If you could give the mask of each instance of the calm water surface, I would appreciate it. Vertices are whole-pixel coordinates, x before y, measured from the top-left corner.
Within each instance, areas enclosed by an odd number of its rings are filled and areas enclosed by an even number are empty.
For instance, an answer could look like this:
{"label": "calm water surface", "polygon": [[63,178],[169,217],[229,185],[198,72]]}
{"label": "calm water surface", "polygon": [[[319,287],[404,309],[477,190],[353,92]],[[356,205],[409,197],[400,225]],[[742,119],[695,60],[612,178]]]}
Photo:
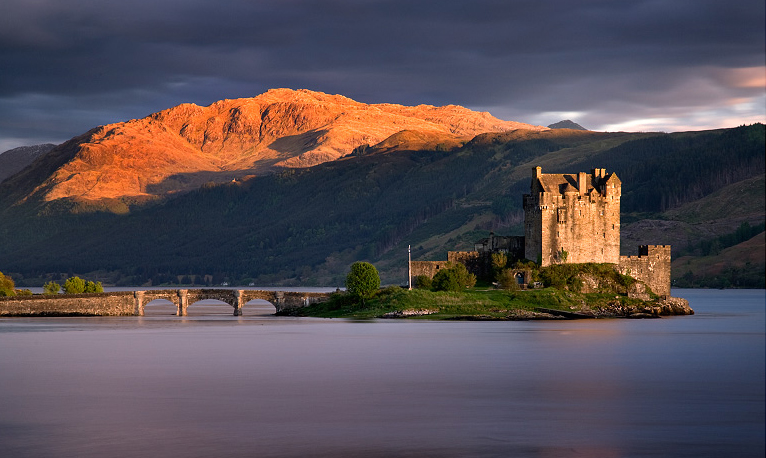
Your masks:
{"label": "calm water surface", "polygon": [[765,446],[764,314],[766,299],[765,291],[675,290],[674,295],[688,298],[697,315],[653,320],[602,320],[523,322],[346,321],[263,316],[269,308],[248,306],[243,317],[231,317],[231,307],[211,304],[190,306],[189,317],[170,316],[174,308],[159,303],[149,307],[147,317],[0,319],[0,457],[546,457],[763,457]]}

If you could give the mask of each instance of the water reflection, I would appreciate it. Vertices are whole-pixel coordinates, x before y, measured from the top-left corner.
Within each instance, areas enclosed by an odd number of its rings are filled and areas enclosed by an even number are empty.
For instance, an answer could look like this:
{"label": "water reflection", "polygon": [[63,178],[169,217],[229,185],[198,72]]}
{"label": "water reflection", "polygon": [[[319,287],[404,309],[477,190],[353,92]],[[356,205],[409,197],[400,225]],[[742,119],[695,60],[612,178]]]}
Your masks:
{"label": "water reflection", "polygon": [[195,457],[210,456],[317,457],[340,456],[401,457],[515,456],[528,457],[696,456],[764,456],[764,295],[737,292],[692,295],[696,316],[657,320],[593,320],[569,322],[458,322],[388,321],[366,322],[259,316],[256,307],[245,306],[245,316],[234,317],[232,307],[224,303],[192,304],[187,317],[174,317],[175,306],[158,303],[142,317],[35,319],[0,319],[0,456],[17,457]]}
{"label": "water reflection", "polygon": [[[216,300],[202,300],[190,304],[187,309],[187,316],[233,316],[234,308],[230,305],[224,302]],[[177,312],[177,306],[168,300],[162,299],[156,299],[147,303],[144,307],[144,316],[174,316]],[[276,309],[274,305],[264,300],[256,299],[250,301],[243,305],[243,316],[260,317],[271,316],[276,313]]]}

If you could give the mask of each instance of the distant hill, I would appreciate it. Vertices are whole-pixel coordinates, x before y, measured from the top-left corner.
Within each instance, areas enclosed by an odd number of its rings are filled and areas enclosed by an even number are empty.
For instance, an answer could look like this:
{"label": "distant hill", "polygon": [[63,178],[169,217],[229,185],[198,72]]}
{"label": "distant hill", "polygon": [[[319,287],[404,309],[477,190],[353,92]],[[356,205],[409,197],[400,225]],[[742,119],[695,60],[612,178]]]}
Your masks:
{"label": "distant hill", "polygon": [[570,120],[563,120],[556,123],[549,125],[548,128],[555,129],[563,129],[584,130],[588,130],[580,125]]}
{"label": "distant hill", "polygon": [[122,211],[125,203],[135,203],[196,189],[207,183],[221,183],[287,168],[314,166],[350,154],[357,148],[376,144],[404,130],[429,138],[428,144],[457,144],[481,133],[515,129],[544,130],[548,128],[498,119],[485,112],[476,112],[454,105],[439,107],[426,105],[364,104],[342,96],[304,90],[276,89],[251,98],[220,101],[206,107],[184,104],[135,120],[98,127],[55,148],[42,161],[7,185],[14,201],[31,199],[49,202],[64,199],[94,208]]}
{"label": "distant hill", "polygon": [[53,149],[57,145],[51,144],[39,144],[41,145],[25,146],[19,147],[3,152],[0,156],[0,182],[20,171],[33,162],[37,158]]}
{"label": "distant hill", "polygon": [[[307,168],[283,168],[271,174],[248,177],[224,183],[211,183],[184,193],[171,194],[153,204],[125,209],[125,214],[80,211],[77,202],[68,198],[48,201],[29,199],[22,204],[0,205],[0,267],[22,286],[74,273],[112,283],[134,284],[195,283],[341,285],[350,264],[358,260],[372,261],[381,272],[384,283],[400,283],[406,280],[407,245],[411,245],[413,260],[445,259],[447,250],[469,250],[492,230],[499,235],[523,235],[522,195],[528,191],[534,167],[540,165],[546,173],[579,172],[602,166],[622,179],[622,254],[635,254],[637,244],[673,244],[674,257],[689,256],[690,266],[701,265],[699,275],[739,272],[731,269],[705,270],[703,264],[717,251],[707,248],[718,242],[723,264],[747,250],[759,252],[749,263],[735,268],[749,272],[741,278],[757,278],[766,266],[761,240],[740,242],[743,222],[756,230],[766,217],[764,190],[766,130],[762,124],[728,129],[670,134],[656,133],[597,132],[562,129],[513,130],[479,134],[466,141],[445,142],[441,136],[414,131],[398,132],[369,147],[357,146],[344,157]],[[0,191],[13,193],[7,182]]]}

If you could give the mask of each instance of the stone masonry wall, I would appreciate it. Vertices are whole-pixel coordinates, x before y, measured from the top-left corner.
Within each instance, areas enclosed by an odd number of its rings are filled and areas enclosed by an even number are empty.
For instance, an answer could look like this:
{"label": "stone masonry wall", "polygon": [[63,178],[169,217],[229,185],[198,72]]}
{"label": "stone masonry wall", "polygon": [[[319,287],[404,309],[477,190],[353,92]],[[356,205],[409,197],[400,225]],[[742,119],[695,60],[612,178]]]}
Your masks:
{"label": "stone masonry wall", "polygon": [[454,264],[459,263],[463,264],[469,272],[479,277],[483,277],[487,274],[490,267],[490,253],[481,253],[476,251],[464,252],[456,252],[450,251],[448,254],[448,261]]}
{"label": "stone masonry wall", "polygon": [[119,292],[115,293],[105,293],[39,296],[20,296],[0,297],[0,316],[85,316],[121,316],[134,315],[135,309],[135,301],[133,292]]}
{"label": "stone masonry wall", "polygon": [[439,270],[447,267],[448,261],[411,261],[411,271],[413,284],[414,286],[414,279],[419,276],[423,275],[428,277],[432,279]]}
{"label": "stone masonry wall", "polygon": [[178,307],[178,315],[185,316],[189,306],[200,300],[213,299],[222,301],[231,305],[234,315],[241,315],[244,304],[253,299],[263,299],[272,303],[278,312],[285,309],[302,307],[329,299],[331,293],[309,292],[295,292],[244,290],[188,289],[190,290],[158,290],[68,295],[68,294],[0,297],[0,316],[120,316],[143,315],[145,305],[153,300],[162,299],[170,301]]}
{"label": "stone masonry wall", "polygon": [[619,203],[615,204],[602,197],[592,197],[570,194],[563,196],[550,196],[550,201],[541,203],[544,208],[541,212],[542,265],[547,265],[562,261],[558,255],[563,250],[568,253],[566,263],[600,262],[605,263],[618,263],[620,242],[619,215]]}
{"label": "stone masonry wall", "polygon": [[[576,176],[552,174],[543,174],[538,166],[533,179],[530,194],[524,194],[523,202],[525,217],[525,257],[544,266],[563,262],[570,263],[596,262],[618,264],[620,249],[620,210],[621,184],[614,174],[607,176],[604,169],[596,169],[592,175],[581,172]],[[559,181],[562,188],[551,189]],[[568,180],[577,185],[567,184]],[[547,183],[544,188],[543,181]]]}
{"label": "stone masonry wall", "polygon": [[620,273],[631,276],[646,283],[652,290],[655,294],[665,297],[669,297],[671,292],[671,283],[670,279],[671,271],[671,245],[645,245],[639,247],[639,251],[638,256],[621,256],[617,268]]}

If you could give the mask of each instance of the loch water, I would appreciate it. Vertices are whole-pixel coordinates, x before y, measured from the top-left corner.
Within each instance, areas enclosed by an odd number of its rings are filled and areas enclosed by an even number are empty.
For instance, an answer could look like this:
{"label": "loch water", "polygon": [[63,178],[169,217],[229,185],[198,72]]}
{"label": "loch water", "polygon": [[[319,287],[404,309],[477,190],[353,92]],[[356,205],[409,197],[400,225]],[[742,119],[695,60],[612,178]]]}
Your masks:
{"label": "loch water", "polygon": [[658,319],[497,322],[311,319],[267,316],[259,307],[245,308],[245,316],[235,317],[227,305],[190,306],[188,317],[171,316],[172,308],[148,308],[146,317],[64,318],[0,318],[0,457],[546,457],[764,457],[765,447],[765,326],[766,293],[762,290],[674,290],[674,295],[688,299],[696,315]]}

